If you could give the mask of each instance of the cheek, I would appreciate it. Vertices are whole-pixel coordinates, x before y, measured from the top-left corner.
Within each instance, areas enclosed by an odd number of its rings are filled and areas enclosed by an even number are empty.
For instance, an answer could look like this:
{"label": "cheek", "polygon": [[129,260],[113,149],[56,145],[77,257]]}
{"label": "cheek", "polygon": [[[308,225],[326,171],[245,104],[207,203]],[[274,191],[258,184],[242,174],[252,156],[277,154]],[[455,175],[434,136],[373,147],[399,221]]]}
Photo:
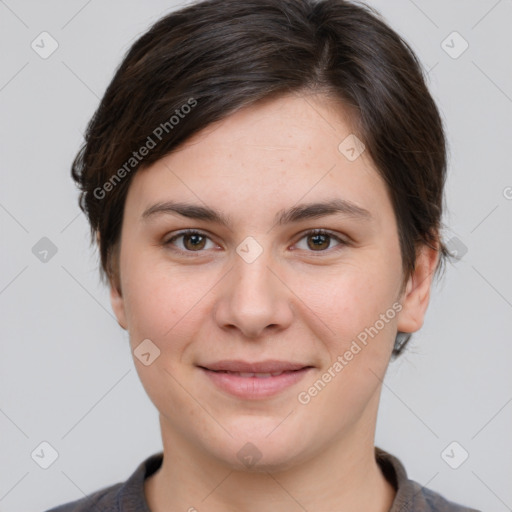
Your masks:
{"label": "cheek", "polygon": [[[329,359],[323,369],[325,380],[330,381],[325,392],[321,391],[315,399],[317,409],[352,411],[355,419],[379,387],[387,367],[396,335],[396,317],[395,290],[400,268],[399,263],[383,256],[368,252],[368,259],[362,257],[350,264],[343,266],[320,279],[307,277],[301,280],[300,296],[307,297],[308,306],[329,327],[328,331],[323,328],[321,337],[323,347],[328,351]],[[324,385],[315,382],[310,383],[313,394]]]}
{"label": "cheek", "polygon": [[340,422],[348,424],[357,420],[363,412],[365,407],[380,388],[391,354],[396,332],[396,319],[397,311],[393,308],[394,300],[394,282],[391,278],[382,279],[380,270],[368,268],[366,272],[361,269],[354,269],[350,272],[345,270],[342,277],[326,279],[321,287],[309,286],[304,281],[302,292],[308,299],[308,305],[329,326],[329,334],[322,337],[322,345],[327,350],[329,358],[322,369],[322,373],[304,387],[303,391],[309,396],[317,411],[331,411],[326,415],[320,414],[327,428],[337,429]]}
{"label": "cheek", "polygon": [[198,331],[204,319],[206,302],[201,300],[212,286],[214,276],[204,274],[187,272],[159,264],[149,265],[147,261],[135,257],[125,262],[125,267],[131,278],[125,284],[125,305],[129,319],[129,334],[132,353],[143,340],[149,339],[158,347],[159,356],[147,367],[134,357],[135,366],[142,384],[153,403],[159,411],[179,410],[181,414],[195,414],[190,398],[180,385],[187,378],[182,373],[182,359],[187,353],[187,349],[198,336]]}
{"label": "cheek", "polygon": [[181,319],[194,315],[196,306],[212,286],[214,277],[211,272],[198,272],[193,265],[171,264],[162,252],[149,245],[146,249],[142,249],[139,244],[129,242],[137,238],[132,234],[126,237],[126,243],[121,252],[121,275],[125,276],[123,283],[123,295],[130,333],[137,337],[163,339],[170,330],[178,329],[182,323]]}
{"label": "cheek", "polygon": [[[289,282],[295,283],[292,288],[314,313],[319,316],[328,327],[334,344],[340,344],[340,340],[347,340],[355,338],[360,332],[374,324],[393,304],[396,298],[396,292],[399,275],[399,266],[394,262],[382,257],[371,256],[341,265],[328,271],[316,269],[298,276],[289,275]],[[389,324],[394,322],[390,321],[385,324],[389,332]]]}

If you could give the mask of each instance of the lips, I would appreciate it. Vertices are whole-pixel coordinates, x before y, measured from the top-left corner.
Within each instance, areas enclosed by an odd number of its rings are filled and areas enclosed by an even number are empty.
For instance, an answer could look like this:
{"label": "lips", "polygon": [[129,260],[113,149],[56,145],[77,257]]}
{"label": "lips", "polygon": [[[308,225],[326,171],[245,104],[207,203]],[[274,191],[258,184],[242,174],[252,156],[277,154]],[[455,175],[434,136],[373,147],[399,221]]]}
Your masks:
{"label": "lips", "polygon": [[257,362],[250,362],[238,360],[226,360],[197,366],[207,378],[220,390],[240,399],[249,400],[270,398],[281,393],[297,384],[314,367],[295,362],[272,360]]}
{"label": "lips", "polygon": [[278,372],[264,373],[266,372],[242,372],[224,371],[215,371],[218,373],[226,373],[231,375],[235,375],[246,378],[251,377],[264,378],[275,377],[280,375],[284,373],[290,373],[297,370]]}
{"label": "lips", "polygon": [[219,372],[242,374],[249,374],[245,376],[275,376],[285,372],[294,372],[311,366],[300,363],[275,360],[268,360],[260,362],[248,362],[240,360],[224,360],[202,365],[199,365],[208,370]]}

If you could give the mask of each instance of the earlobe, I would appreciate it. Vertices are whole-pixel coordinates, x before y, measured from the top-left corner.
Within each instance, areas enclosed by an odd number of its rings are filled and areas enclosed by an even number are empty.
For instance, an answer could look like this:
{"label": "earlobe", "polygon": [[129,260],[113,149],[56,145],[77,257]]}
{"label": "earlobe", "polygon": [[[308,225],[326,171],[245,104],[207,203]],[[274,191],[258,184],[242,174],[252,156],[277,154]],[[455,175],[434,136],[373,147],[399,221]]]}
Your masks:
{"label": "earlobe", "polygon": [[[120,245],[116,244],[110,248],[107,258],[107,267],[106,272],[110,289],[110,295],[111,305],[119,325],[125,330],[127,330],[127,326],[125,308],[120,281],[119,264],[119,253]],[[97,235],[97,242],[100,247],[100,235],[98,230]]]}
{"label": "earlobe", "polygon": [[120,288],[112,279],[110,282],[110,297],[112,308],[119,324],[123,329],[127,330],[126,316],[125,312],[124,299],[120,290]]}
{"label": "earlobe", "polygon": [[408,333],[416,332],[422,327],[429,302],[431,286],[439,255],[436,249],[424,246],[420,250],[416,260],[416,267],[409,279],[401,301],[402,305],[402,309],[398,316],[397,327],[398,331]]}

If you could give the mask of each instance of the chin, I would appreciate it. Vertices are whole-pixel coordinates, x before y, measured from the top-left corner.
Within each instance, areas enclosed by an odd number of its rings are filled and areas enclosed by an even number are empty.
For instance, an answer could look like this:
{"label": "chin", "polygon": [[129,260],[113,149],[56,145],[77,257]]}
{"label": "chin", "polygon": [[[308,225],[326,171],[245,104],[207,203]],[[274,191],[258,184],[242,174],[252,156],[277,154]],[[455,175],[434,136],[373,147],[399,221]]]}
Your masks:
{"label": "chin", "polygon": [[286,446],[282,446],[278,449],[270,449],[266,446],[260,447],[251,442],[247,442],[238,449],[234,457],[232,452],[224,454],[223,462],[233,470],[242,472],[253,473],[278,473],[286,471],[298,465],[304,458],[295,448],[294,453],[290,453]]}
{"label": "chin", "polygon": [[247,430],[241,429],[239,424],[238,429],[228,429],[234,437],[225,439],[226,443],[217,443],[213,446],[208,447],[212,454],[233,470],[255,473],[272,473],[285,471],[299,464],[308,458],[307,453],[312,448],[308,446],[308,442],[303,433],[287,431],[282,425],[277,428],[275,419],[271,422],[263,422],[258,430],[253,418],[252,427]]}

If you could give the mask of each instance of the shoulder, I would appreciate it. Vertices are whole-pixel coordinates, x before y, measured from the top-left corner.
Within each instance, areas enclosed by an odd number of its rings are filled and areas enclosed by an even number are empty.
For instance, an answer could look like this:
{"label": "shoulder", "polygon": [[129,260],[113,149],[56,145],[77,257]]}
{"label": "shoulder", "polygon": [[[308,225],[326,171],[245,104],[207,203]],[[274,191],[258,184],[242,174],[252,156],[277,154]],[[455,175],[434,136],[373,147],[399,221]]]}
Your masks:
{"label": "shoulder", "polygon": [[396,488],[396,496],[391,508],[390,512],[481,512],[479,511],[450,501],[440,494],[429,489],[408,478],[406,471],[400,460],[394,456],[376,447],[375,450],[376,459],[385,477]]}
{"label": "shoulder", "polygon": [[123,483],[119,483],[97,491],[83,498],[57,506],[57,507],[48,510],[45,512],[104,512],[102,511],[116,512],[119,510],[117,502],[119,492],[122,487]]}
{"label": "shoulder", "polygon": [[413,482],[417,488],[421,493],[421,498],[425,503],[427,507],[425,510],[431,512],[480,512],[478,510],[461,505],[448,500],[438,493],[426,488],[424,488],[415,482]]}
{"label": "shoulder", "polygon": [[139,465],[127,480],[101,489],[80,499],[60,505],[44,512],[149,512],[144,492],[144,480],[159,469],[163,460],[163,451],[152,455],[139,464]]}

